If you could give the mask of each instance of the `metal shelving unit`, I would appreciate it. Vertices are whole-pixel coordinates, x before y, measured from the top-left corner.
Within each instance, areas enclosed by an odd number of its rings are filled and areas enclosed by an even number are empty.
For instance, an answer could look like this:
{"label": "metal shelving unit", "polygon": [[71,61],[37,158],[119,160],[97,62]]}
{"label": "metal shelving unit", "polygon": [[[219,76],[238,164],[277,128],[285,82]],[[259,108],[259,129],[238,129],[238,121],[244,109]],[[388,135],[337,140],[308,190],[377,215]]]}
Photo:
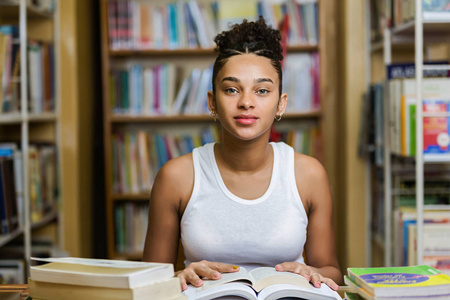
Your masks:
{"label": "metal shelving unit", "polygon": [[[29,179],[29,157],[28,157],[30,138],[30,128],[38,124],[44,124],[48,123],[53,124],[55,140],[55,146],[58,150],[60,132],[59,123],[59,87],[58,80],[59,76],[58,71],[58,53],[56,45],[58,45],[59,28],[58,9],[57,0],[55,0],[55,10],[51,12],[44,11],[38,7],[31,4],[26,0],[0,0],[0,20],[13,24],[17,24],[19,28],[19,38],[18,42],[20,46],[20,77],[12,80],[20,82],[20,111],[8,113],[0,113],[0,126],[20,126],[20,146],[22,157],[23,203],[23,209],[24,223],[22,227],[11,233],[0,235],[0,247],[6,246],[9,242],[23,235],[24,247],[24,260],[29,267],[32,251],[32,230],[43,227],[52,222],[58,221],[58,211],[51,212],[36,223],[31,221]],[[51,20],[53,27],[53,42],[55,46],[54,66],[55,70],[55,111],[37,114],[28,112],[29,93],[28,88],[28,57],[27,52],[29,19],[37,20],[35,19]],[[62,238],[58,237],[59,244]],[[58,160],[55,164],[59,167]]]}

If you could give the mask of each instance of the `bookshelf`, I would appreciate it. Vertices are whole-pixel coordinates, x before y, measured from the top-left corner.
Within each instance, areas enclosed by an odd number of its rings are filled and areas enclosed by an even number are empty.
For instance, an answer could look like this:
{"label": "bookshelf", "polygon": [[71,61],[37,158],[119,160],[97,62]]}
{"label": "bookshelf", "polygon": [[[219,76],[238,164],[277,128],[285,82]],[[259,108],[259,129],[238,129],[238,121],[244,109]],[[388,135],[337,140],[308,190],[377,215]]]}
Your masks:
{"label": "bookshelf", "polygon": [[48,245],[48,252],[51,256],[60,248],[59,223],[59,180],[58,176],[59,128],[59,103],[57,77],[57,55],[55,46],[58,41],[58,14],[56,1],[38,1],[33,4],[25,0],[0,0],[0,25],[3,29],[0,35],[5,45],[9,45],[10,52],[3,52],[2,61],[2,104],[0,112],[0,147],[7,151],[11,151],[10,160],[14,161],[14,183],[10,182],[8,186],[15,194],[3,195],[2,200],[9,199],[9,207],[16,207],[17,212],[8,215],[6,219],[17,218],[16,226],[3,230],[0,236],[0,250],[2,259],[7,259],[10,245],[19,242],[19,251],[15,250],[15,255],[20,255],[24,262],[29,266],[29,256],[38,255],[34,248],[35,241],[45,241]]}
{"label": "bookshelf", "polygon": [[[161,135],[164,139],[180,141],[180,135],[196,136],[200,132],[207,132],[217,141],[217,126],[207,111],[177,113],[143,112],[125,113],[119,109],[114,110],[116,102],[110,97],[119,94],[121,82],[111,80],[112,71],[125,69],[137,65],[152,68],[157,65],[167,63],[177,66],[175,89],[172,97],[176,98],[184,80],[190,77],[195,68],[207,69],[213,62],[215,57],[212,47],[191,46],[167,47],[140,47],[135,44],[128,45],[128,50],[113,43],[113,38],[121,39],[111,32],[112,24],[127,23],[124,19],[119,23],[111,22],[113,6],[120,2],[114,1],[100,0],[101,22],[102,65],[105,160],[105,183],[108,253],[108,258],[140,259],[142,249],[135,247],[131,250],[118,250],[118,240],[127,234],[120,235],[116,229],[124,225],[117,224],[116,219],[121,219],[124,214],[135,215],[137,207],[147,205],[150,193],[149,187],[134,189],[138,192],[130,192],[133,188],[124,188],[116,179],[118,174],[127,170],[120,170],[116,163],[112,163],[120,151],[135,151],[126,147],[126,142],[121,143],[122,136],[131,132],[129,139],[136,139],[140,132],[146,132],[147,143],[154,144],[151,140],[154,136]],[[333,108],[337,102],[336,97],[337,85],[335,81],[336,71],[333,62],[335,58],[333,52],[328,50],[335,43],[336,37],[331,20],[335,20],[336,4],[322,0],[307,2],[317,6],[318,41],[313,43],[288,43],[288,57],[315,55],[319,63],[316,70],[319,77],[318,90],[320,105],[312,104],[306,109],[288,109],[281,122],[277,123],[274,129],[280,132],[288,132],[294,129],[313,132],[308,140],[313,140],[312,135],[318,135],[311,147],[319,150],[314,154],[322,161],[329,174],[331,185],[336,183],[336,155],[333,150],[336,142],[335,133],[336,112]],[[140,1],[140,5],[155,7],[163,7],[175,1]],[[135,9],[129,1],[121,1],[120,5],[128,6],[128,11]],[[203,8],[213,1],[197,1]],[[227,1],[217,1],[223,6]],[[151,156],[151,145],[147,155]],[[116,207],[128,206],[122,210]],[[299,65],[298,61],[292,65]],[[178,1],[178,4],[186,2]],[[295,1],[289,1],[292,5]]]}
{"label": "bookshelf", "polygon": [[[450,13],[443,11],[435,15],[430,15],[426,8],[422,8],[422,1],[418,0],[409,4],[417,13],[403,19],[398,20],[395,26],[385,28],[380,43],[383,47],[372,45],[371,58],[379,50],[385,66],[391,65],[391,69],[372,72],[372,77],[378,80],[387,76],[391,79],[378,84],[383,100],[383,107],[397,103],[404,105],[405,117],[398,126],[403,129],[400,135],[394,126],[400,118],[395,109],[384,109],[383,120],[383,157],[376,167],[383,175],[373,180],[379,182],[377,199],[372,200],[378,207],[378,220],[373,221],[380,229],[373,236],[375,246],[383,252],[383,265],[389,266],[425,263],[446,270],[445,257],[449,257],[450,253],[432,243],[432,238],[444,244],[450,228],[445,226],[434,234],[429,223],[441,223],[450,216],[449,194],[447,186],[449,172],[448,153],[431,153],[427,149],[430,142],[423,142],[427,133],[423,126],[429,121],[447,117],[449,112],[441,113],[424,112],[430,99],[444,99],[440,93],[449,94],[441,88],[449,85],[448,70],[448,56],[444,59],[447,63],[424,64],[424,61],[441,60],[432,55],[434,46],[438,43],[450,43],[449,23]],[[397,78],[393,77],[392,62],[405,62],[405,59],[413,64],[408,68],[414,71],[413,76]],[[402,97],[397,99],[391,89],[395,85],[394,81],[400,81]],[[410,134],[402,128],[411,129]],[[397,70],[406,70],[404,65]],[[410,250],[417,244],[417,250]],[[434,90],[430,94],[430,85]],[[410,121],[407,113],[411,112]],[[445,152],[445,145],[440,148]],[[414,87],[411,91],[408,86]]]}

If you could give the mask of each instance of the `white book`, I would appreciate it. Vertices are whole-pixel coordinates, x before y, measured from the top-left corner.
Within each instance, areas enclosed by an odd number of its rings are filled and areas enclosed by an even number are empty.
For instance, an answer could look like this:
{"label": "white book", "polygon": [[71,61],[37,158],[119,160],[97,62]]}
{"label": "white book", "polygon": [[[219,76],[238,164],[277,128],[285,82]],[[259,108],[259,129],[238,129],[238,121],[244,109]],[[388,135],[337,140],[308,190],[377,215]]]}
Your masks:
{"label": "white book", "polygon": [[48,282],[72,285],[79,285],[100,287],[127,288],[131,289],[148,285],[154,282],[166,280],[174,276],[174,269],[172,264],[162,263],[155,263],[115,260],[93,259],[70,257],[64,257],[60,258],[31,258],[33,261],[46,262],[47,264],[30,267],[30,278],[35,281],[42,282]]}
{"label": "white book", "polygon": [[143,95],[143,114],[147,114],[149,115],[154,114],[154,104],[155,100],[154,93],[154,76],[153,69],[149,67],[148,67],[144,69]]}
{"label": "white book", "polygon": [[183,80],[183,82],[178,92],[171,109],[171,114],[178,114],[182,113],[183,109],[183,107],[185,104],[189,91],[190,86],[191,88],[191,75]]}
{"label": "white book", "polygon": [[202,70],[197,68],[192,70],[191,75],[191,86],[190,84],[191,89],[190,90],[186,101],[186,105],[182,113],[189,114],[195,113],[193,111],[195,105],[198,89],[200,84],[200,80],[202,72]]}
{"label": "white book", "polygon": [[199,43],[201,48],[208,48],[212,47],[212,45],[213,41],[208,39],[208,35],[206,29],[206,25],[204,19],[204,17],[201,12],[199,5],[196,1],[191,0],[186,3],[188,3],[188,7],[190,11],[193,18],[194,24],[196,31]]}

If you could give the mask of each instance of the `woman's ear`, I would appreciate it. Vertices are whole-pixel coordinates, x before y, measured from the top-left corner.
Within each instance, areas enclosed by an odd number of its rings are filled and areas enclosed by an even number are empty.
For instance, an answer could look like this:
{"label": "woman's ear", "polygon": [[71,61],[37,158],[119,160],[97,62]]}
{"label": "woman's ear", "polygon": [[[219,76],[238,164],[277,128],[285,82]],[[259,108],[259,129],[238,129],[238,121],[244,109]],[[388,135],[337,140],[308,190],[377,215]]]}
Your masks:
{"label": "woman's ear", "polygon": [[276,116],[280,116],[284,114],[286,109],[288,98],[287,94],[286,93],[282,93],[278,102],[277,113],[276,111]]}
{"label": "woman's ear", "polygon": [[208,91],[207,96],[207,100],[208,108],[212,115],[213,114],[217,114],[216,104],[214,94],[212,91]]}

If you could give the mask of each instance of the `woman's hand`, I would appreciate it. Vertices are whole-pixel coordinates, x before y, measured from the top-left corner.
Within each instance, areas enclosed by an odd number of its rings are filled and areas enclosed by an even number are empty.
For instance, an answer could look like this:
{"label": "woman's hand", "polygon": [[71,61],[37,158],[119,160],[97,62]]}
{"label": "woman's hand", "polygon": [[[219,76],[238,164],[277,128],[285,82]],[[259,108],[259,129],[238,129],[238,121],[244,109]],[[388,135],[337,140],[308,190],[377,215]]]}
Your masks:
{"label": "woman's hand", "polygon": [[199,287],[203,285],[203,281],[201,278],[216,280],[221,279],[221,273],[223,272],[227,273],[240,271],[238,266],[215,262],[211,262],[204,260],[199,262],[194,262],[190,264],[184,269],[180,271],[176,272],[176,276],[179,277],[181,285],[183,291],[187,289],[187,284],[190,283],[196,287]]}
{"label": "woman's hand", "polygon": [[284,262],[286,263],[279,264],[274,267],[278,271],[292,272],[293,273],[298,274],[304,277],[316,287],[319,288],[321,285],[321,283],[325,283],[332,289],[336,291],[339,287],[332,279],[322,276],[317,268],[312,267],[296,262]]}

